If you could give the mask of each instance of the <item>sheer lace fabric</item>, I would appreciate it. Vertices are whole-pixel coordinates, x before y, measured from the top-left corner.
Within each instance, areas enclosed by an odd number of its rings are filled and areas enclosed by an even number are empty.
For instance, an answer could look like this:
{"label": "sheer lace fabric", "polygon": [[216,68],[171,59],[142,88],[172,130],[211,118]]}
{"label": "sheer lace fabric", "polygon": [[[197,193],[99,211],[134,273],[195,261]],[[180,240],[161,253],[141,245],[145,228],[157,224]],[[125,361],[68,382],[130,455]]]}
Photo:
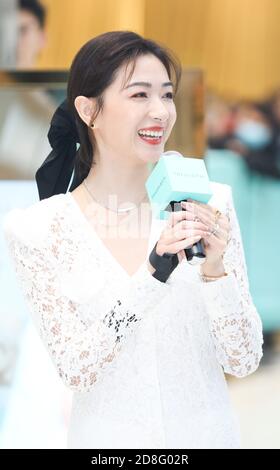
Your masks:
{"label": "sheer lace fabric", "polygon": [[[69,447],[121,448],[239,447],[238,431],[230,404],[223,371],[241,378],[256,370],[262,355],[262,333],[261,322],[250,295],[240,233],[229,186],[212,183],[214,195],[210,202],[228,214],[231,225],[230,239],[224,260],[228,276],[213,282],[205,283],[200,280],[198,270],[184,261],[175,269],[166,283],[162,283],[151,276],[145,262],[131,278],[109,257],[73,201],[71,194],[60,194],[39,202],[25,209],[15,209],[8,214],[4,222],[4,232],[15,270],[37,329],[62,380],[74,393],[72,417],[69,433]],[[150,250],[159,237],[165,221],[158,221],[151,236]]]}

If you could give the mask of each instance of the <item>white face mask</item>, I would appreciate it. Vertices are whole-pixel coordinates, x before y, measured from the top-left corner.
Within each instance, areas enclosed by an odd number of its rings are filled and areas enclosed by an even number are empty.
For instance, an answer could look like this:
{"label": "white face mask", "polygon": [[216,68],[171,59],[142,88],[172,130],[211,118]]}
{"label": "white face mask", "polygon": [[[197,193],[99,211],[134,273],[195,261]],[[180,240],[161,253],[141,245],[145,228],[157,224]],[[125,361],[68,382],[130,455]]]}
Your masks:
{"label": "white face mask", "polygon": [[252,120],[247,120],[242,122],[238,124],[233,134],[240,140],[248,147],[251,149],[256,150],[263,148],[271,142],[272,138],[272,133],[269,128],[262,124]]}

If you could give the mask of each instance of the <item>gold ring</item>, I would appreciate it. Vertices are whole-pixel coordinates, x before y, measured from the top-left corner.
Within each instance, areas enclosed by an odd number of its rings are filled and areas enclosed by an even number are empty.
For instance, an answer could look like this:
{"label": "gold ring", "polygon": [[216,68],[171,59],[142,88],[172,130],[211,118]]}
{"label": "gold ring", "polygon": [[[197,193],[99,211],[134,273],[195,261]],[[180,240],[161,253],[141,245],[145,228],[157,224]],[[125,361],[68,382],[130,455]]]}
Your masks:
{"label": "gold ring", "polygon": [[222,214],[219,210],[216,210],[215,213],[215,223],[216,225],[219,218]]}

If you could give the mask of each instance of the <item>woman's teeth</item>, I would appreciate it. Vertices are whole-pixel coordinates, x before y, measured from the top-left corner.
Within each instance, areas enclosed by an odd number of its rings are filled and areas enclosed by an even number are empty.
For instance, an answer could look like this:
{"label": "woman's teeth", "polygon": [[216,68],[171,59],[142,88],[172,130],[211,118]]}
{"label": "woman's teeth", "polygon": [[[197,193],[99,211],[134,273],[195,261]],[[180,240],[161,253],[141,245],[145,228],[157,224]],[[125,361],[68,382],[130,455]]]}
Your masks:
{"label": "woman's teeth", "polygon": [[140,136],[154,138],[161,138],[163,135],[163,131],[138,131],[138,133]]}

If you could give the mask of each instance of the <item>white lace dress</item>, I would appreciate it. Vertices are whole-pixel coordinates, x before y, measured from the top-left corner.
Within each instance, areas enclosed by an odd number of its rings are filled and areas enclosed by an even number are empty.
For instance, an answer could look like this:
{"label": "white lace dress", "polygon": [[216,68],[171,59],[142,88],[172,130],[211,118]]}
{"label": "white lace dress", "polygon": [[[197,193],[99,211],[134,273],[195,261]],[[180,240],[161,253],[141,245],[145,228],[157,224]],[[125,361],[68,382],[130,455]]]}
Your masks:
{"label": "white lace dress", "polygon": [[[39,333],[62,380],[74,393],[68,444],[69,448],[239,448],[239,431],[230,403],[224,372],[242,378],[256,370],[262,355],[262,329],[260,319],[250,296],[240,232],[233,205],[229,186],[211,182],[214,195],[209,203],[227,213],[231,222],[231,237],[224,259],[228,276],[216,281],[205,283],[198,276],[199,268],[191,266],[185,260],[178,265],[166,283],[162,283],[151,276],[145,262],[133,276],[129,276],[108,250],[82,212],[71,193],[59,194],[38,202],[25,209],[13,209],[5,218],[4,231],[13,263],[29,308]],[[167,221],[153,219],[146,260]]]}

